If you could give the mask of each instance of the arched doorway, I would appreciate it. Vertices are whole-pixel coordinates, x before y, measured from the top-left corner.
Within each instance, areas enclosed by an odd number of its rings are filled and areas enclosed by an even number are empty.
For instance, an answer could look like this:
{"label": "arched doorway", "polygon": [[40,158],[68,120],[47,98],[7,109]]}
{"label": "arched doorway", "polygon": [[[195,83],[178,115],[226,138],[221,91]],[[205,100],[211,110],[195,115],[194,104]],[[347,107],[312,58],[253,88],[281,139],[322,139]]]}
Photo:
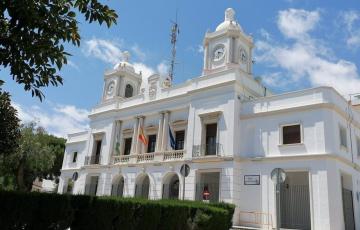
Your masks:
{"label": "arched doorway", "polygon": [[176,173],[172,173],[164,177],[163,186],[162,198],[165,199],[178,199],[179,197],[180,183],[178,175]]}
{"label": "arched doorway", "polygon": [[141,174],[143,175],[139,175],[136,180],[135,191],[135,197],[145,198],[148,199],[149,197],[150,180],[148,175],[146,174]]}
{"label": "arched doorway", "polygon": [[123,176],[119,175],[117,176],[113,179],[111,193],[112,196],[116,196],[123,197],[124,184],[124,180]]}

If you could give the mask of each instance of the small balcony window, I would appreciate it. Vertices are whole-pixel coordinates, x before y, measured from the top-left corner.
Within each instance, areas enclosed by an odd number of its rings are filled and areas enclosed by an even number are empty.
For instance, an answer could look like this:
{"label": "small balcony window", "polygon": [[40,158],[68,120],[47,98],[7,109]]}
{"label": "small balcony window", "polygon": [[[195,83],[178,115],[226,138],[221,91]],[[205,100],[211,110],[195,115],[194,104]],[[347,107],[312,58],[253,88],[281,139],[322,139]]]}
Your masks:
{"label": "small balcony window", "polygon": [[132,142],[132,138],[125,138],[124,141],[124,153],[122,154],[126,155],[130,155]]}
{"label": "small balcony window", "polygon": [[347,148],[347,131],[345,127],[341,126],[339,128],[340,142],[340,146],[346,148]]}
{"label": "small balcony window", "polygon": [[214,124],[207,124],[206,127],[206,136],[205,151],[205,155],[216,155],[217,150],[216,146],[217,132],[217,123],[212,123]]}
{"label": "small balcony window", "polygon": [[295,124],[297,125],[290,125],[282,126],[282,144],[286,145],[287,144],[297,144],[301,143],[301,125],[299,124]]}
{"label": "small balcony window", "polygon": [[156,135],[149,135],[148,138],[148,142],[147,153],[150,153],[155,152],[156,142]]}
{"label": "small balcony window", "polygon": [[75,163],[77,160],[77,154],[79,153],[75,152],[74,151],[73,156],[72,162]]}
{"label": "small balcony window", "polygon": [[179,131],[176,131],[175,134],[175,150],[180,150],[184,149],[184,143],[185,135],[185,131],[183,130]]}

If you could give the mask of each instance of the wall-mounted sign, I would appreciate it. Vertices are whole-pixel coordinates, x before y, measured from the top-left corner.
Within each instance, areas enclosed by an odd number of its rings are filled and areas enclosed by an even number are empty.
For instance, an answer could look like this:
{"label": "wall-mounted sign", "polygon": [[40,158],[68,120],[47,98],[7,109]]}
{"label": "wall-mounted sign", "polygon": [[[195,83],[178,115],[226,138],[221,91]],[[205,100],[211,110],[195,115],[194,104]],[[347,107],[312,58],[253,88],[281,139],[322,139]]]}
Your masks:
{"label": "wall-mounted sign", "polygon": [[244,175],[244,185],[260,185],[260,175]]}

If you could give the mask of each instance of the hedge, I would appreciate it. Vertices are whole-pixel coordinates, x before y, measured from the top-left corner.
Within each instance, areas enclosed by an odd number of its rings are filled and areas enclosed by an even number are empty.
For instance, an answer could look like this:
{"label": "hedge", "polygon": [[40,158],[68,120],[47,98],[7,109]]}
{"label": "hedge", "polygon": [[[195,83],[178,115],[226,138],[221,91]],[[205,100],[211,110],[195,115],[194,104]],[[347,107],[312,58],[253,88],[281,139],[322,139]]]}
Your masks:
{"label": "hedge", "polygon": [[27,193],[0,191],[0,228],[4,230],[11,229],[48,229],[61,230],[71,228],[71,230],[95,230],[99,229],[106,230],[132,230],[136,229],[147,230],[228,230],[232,225],[232,218],[235,206],[223,203],[213,204],[208,204],[201,202],[169,200],[147,200],[132,198],[102,197],[96,197],[81,195],[68,195],[37,193]]}

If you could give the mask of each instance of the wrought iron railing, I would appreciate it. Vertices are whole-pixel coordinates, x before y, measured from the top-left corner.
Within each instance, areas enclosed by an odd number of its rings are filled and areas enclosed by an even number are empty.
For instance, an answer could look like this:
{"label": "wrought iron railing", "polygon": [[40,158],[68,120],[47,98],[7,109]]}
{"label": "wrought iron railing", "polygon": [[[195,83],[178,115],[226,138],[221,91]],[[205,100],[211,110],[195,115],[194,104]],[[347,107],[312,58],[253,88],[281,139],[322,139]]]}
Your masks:
{"label": "wrought iron railing", "polygon": [[83,164],[87,165],[100,164],[101,160],[101,156],[99,155],[94,155],[90,156],[86,156],[85,159],[85,163]]}
{"label": "wrought iron railing", "polygon": [[194,157],[198,157],[215,156],[220,156],[222,153],[222,145],[219,143],[213,143],[211,144],[206,144],[198,145],[194,145],[193,148],[192,156]]}

